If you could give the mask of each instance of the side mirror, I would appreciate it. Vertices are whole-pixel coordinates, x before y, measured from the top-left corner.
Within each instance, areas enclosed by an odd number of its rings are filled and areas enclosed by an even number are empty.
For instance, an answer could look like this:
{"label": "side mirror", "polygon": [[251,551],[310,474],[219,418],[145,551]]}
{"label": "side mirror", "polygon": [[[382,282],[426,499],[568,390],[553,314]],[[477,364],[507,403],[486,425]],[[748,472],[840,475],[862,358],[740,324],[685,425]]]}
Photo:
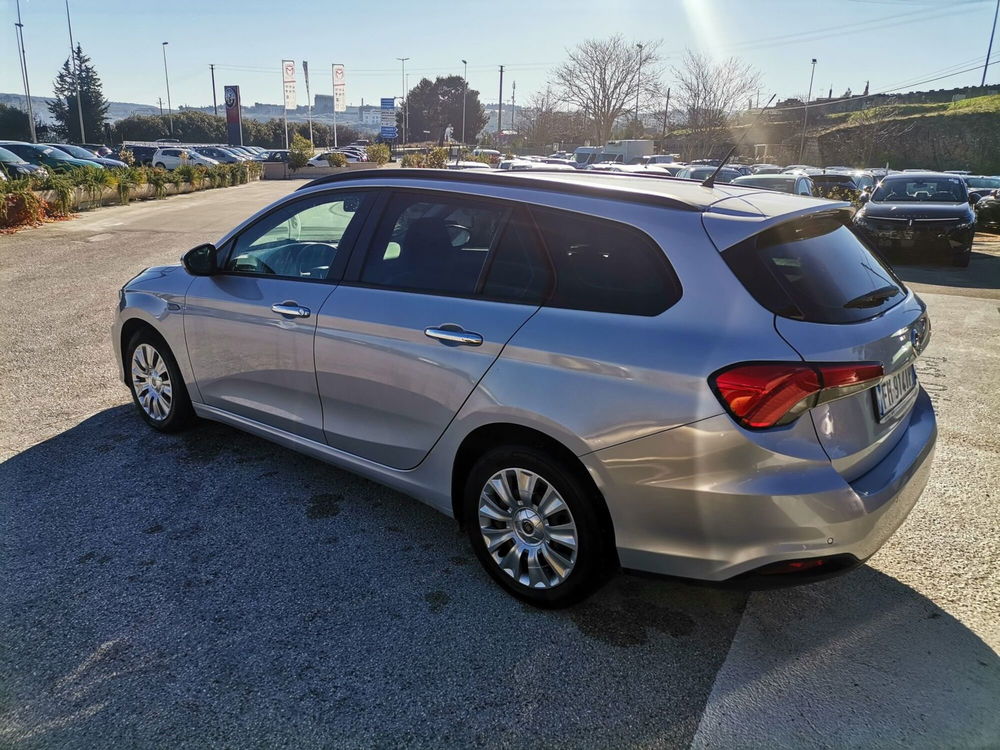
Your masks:
{"label": "side mirror", "polygon": [[858,197],[859,204],[863,205],[869,201],[870,195],[866,192],[862,192]]}
{"label": "side mirror", "polygon": [[184,254],[181,260],[183,266],[187,272],[195,276],[209,276],[213,275],[218,271],[216,259],[217,253],[217,249],[212,243],[207,243],[195,247]]}
{"label": "side mirror", "polygon": [[977,204],[981,197],[979,194],[969,194],[969,204],[973,206]]}

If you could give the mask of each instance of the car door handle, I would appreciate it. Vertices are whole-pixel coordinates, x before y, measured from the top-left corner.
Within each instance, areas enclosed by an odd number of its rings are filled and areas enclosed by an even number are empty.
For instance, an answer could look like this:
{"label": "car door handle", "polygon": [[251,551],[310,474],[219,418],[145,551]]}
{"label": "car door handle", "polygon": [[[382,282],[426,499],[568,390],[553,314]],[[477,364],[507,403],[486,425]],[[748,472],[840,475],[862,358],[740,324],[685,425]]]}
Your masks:
{"label": "car door handle", "polygon": [[308,318],[311,312],[308,308],[299,305],[295,302],[291,301],[284,301],[286,302],[272,304],[271,311],[285,316]]}
{"label": "car door handle", "polygon": [[483,342],[483,338],[480,334],[463,330],[461,327],[453,324],[445,324],[438,327],[429,327],[424,329],[424,334],[428,337],[447,343],[474,346],[480,346]]}

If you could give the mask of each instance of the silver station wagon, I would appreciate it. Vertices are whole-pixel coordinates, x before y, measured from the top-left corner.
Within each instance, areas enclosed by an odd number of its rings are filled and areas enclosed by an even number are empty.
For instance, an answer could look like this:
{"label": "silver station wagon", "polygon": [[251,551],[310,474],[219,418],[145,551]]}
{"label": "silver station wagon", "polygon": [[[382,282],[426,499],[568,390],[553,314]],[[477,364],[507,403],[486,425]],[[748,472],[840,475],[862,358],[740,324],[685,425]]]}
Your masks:
{"label": "silver station wagon", "polygon": [[317,179],[255,215],[215,243],[192,248],[177,266],[148,269],[123,286],[113,336],[118,366],[143,419],[155,429],[173,432],[199,417],[226,423],[396,488],[459,520],[484,568],[506,591],[541,607],[578,601],[619,568],[735,585],[755,586],[810,581],[852,568],[869,558],[903,522],[927,482],[936,436],[935,416],[912,365],[931,337],[924,304],[852,230],[848,204],[730,185],[707,187],[693,181],[621,174],[375,170]]}

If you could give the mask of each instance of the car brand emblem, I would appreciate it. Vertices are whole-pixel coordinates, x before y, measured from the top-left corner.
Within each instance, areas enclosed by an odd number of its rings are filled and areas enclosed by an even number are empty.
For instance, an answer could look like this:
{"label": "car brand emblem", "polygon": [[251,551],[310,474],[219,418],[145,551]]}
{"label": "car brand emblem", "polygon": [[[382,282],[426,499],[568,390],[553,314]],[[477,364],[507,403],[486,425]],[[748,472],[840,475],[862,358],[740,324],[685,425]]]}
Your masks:
{"label": "car brand emblem", "polygon": [[910,340],[914,349],[920,352],[926,345],[928,323],[926,318],[923,317],[910,328]]}

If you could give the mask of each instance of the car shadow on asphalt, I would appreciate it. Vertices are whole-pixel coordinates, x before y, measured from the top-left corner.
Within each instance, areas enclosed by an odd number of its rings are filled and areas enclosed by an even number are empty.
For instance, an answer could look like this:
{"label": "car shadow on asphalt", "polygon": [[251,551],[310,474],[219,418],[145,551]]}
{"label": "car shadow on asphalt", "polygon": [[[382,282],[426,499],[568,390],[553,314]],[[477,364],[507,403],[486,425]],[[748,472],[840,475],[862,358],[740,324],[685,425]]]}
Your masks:
{"label": "car shadow on asphalt", "polygon": [[892,264],[896,274],[905,282],[962,288],[1000,289],[1000,256],[982,252],[973,251],[969,267],[961,268],[940,264],[912,265]]}
{"label": "car shadow on asphalt", "polygon": [[[455,522],[399,493],[230,428],[208,422],[177,436],[150,431],[127,405],[108,409],[0,464],[1,627],[7,647],[0,650],[0,744],[115,746],[169,739],[172,744],[279,745],[379,744],[528,746],[641,744],[686,746],[694,736],[721,666],[720,681],[736,663],[735,680],[715,685],[720,700],[744,706],[764,679],[789,673],[787,689],[813,695],[816,705],[845,705],[844,690],[883,707],[918,687],[926,702],[942,695],[948,707],[971,695],[968,712],[996,682],[997,656],[968,629],[914,590],[867,568],[811,588],[753,594],[745,619],[746,593],[619,575],[588,601],[568,610],[538,611],[505,596],[480,569]],[[847,684],[863,655],[872,670]],[[749,648],[752,661],[733,663],[732,650]],[[890,731],[894,719],[888,712],[878,719]]]}

